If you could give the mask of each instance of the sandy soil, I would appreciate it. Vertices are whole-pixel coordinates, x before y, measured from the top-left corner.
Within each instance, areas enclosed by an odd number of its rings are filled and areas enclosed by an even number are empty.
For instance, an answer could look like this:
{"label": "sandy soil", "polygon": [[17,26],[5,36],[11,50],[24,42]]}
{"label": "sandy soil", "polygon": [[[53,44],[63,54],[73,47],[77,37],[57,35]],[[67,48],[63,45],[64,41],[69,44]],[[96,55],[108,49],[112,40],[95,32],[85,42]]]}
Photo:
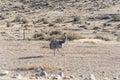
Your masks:
{"label": "sandy soil", "polygon": [[[94,74],[98,79],[99,80],[103,80],[104,77],[108,77],[112,80],[113,80],[120,75],[120,54],[119,56],[120,48],[120,43],[118,42],[106,42],[100,41],[96,42],[95,40],[91,41],[92,40],[88,41],[79,40],[77,41],[68,42],[64,44],[62,50],[61,48],[61,53],[64,53],[64,56],[61,56],[60,53],[57,53],[56,56],[53,56],[53,51],[49,49],[48,44],[49,46],[49,42],[41,41],[1,41],[0,48],[0,70],[7,70],[11,72],[8,75],[0,77],[0,80],[7,79],[8,76],[10,80],[13,80],[10,78],[13,74],[18,73],[27,78],[28,76],[28,79],[30,75],[35,73],[35,71],[27,70],[29,71],[21,70],[22,71],[16,69],[28,69],[32,67],[44,67],[48,73],[58,73],[56,72],[60,69],[68,76],[72,75],[75,78],[81,79],[81,75],[83,75],[83,77],[87,76],[90,74]],[[120,79],[115,79],[118,80]]]}
{"label": "sandy soil", "polygon": [[[49,74],[55,74],[62,70],[66,76],[73,76],[73,80],[89,80],[84,78],[89,76],[89,74],[94,74],[97,79],[95,80],[110,80],[108,79],[102,79],[107,77],[111,80],[120,80],[120,54],[119,56],[120,48],[120,19],[117,21],[113,21],[116,15],[120,16],[120,1],[118,0],[81,0],[70,0],[66,1],[54,0],[33,0],[0,0],[0,57],[0,73],[5,70],[9,71],[9,74],[2,76],[0,74],[0,80],[17,80],[12,78],[11,77],[15,74],[19,74],[23,76],[22,80],[28,80],[31,75],[39,72],[42,67]],[[56,53],[56,56],[54,56],[53,51],[49,49],[49,41],[44,41],[55,36],[50,34],[57,30],[62,32],[58,35],[62,35],[63,32],[70,33],[76,33],[71,36],[77,35],[77,40],[79,36],[79,40],[69,41],[63,45],[63,47],[60,51]],[[43,34],[43,41],[32,41],[38,38],[32,37],[36,34]],[[32,40],[30,41],[22,40],[24,38],[23,31],[26,26],[26,34],[26,39]],[[100,17],[105,18],[103,17],[108,17],[108,19],[101,19]],[[60,52],[64,54],[64,56],[61,56]],[[39,5],[34,3],[40,3]],[[44,80],[43,78],[39,80]],[[48,37],[48,39],[45,38]],[[27,1],[27,5],[26,2]]]}

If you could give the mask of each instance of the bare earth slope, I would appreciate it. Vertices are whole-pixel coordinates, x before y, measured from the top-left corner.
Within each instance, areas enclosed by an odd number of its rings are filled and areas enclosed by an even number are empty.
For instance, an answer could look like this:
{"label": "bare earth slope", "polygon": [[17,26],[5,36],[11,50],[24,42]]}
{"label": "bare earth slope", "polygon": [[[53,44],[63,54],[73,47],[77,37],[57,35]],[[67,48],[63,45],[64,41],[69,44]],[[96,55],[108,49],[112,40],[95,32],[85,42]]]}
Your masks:
{"label": "bare earth slope", "polygon": [[[42,35],[40,39],[47,40],[54,36],[54,35],[55,34],[51,35],[53,31],[60,31],[67,32],[68,34],[72,32],[76,34],[78,34],[81,36],[77,36],[81,39],[81,37],[84,38],[97,38],[102,36],[102,38],[104,38],[108,40],[117,40],[119,37],[120,11],[119,6],[120,8],[120,1],[118,0],[72,0],[47,0],[49,1],[39,0],[1,0],[0,7],[0,39],[3,40],[16,40],[23,39],[23,30],[26,26],[26,39],[33,39],[34,34]],[[116,22],[115,20],[117,15],[118,19]],[[103,35],[104,33],[104,37]]]}

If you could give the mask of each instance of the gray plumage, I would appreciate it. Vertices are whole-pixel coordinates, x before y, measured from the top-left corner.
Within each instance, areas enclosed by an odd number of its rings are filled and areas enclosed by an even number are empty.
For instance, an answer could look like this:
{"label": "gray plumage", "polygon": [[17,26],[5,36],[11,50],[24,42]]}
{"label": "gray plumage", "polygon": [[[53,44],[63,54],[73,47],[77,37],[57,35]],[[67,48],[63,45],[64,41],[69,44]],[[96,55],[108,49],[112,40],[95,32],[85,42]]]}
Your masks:
{"label": "gray plumage", "polygon": [[67,35],[68,34],[64,33],[64,36],[62,40],[53,39],[50,43],[50,49],[53,49],[54,51],[54,57],[55,55],[55,51],[59,49],[60,48],[62,48],[62,44],[66,42],[67,40]]}

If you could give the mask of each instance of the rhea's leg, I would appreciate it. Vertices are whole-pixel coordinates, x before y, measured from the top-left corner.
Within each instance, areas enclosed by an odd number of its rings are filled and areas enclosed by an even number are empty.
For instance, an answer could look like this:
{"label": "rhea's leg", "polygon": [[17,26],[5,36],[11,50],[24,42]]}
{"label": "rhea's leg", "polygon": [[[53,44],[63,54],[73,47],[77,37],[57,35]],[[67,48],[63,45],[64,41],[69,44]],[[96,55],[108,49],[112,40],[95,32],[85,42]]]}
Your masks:
{"label": "rhea's leg", "polygon": [[54,49],[54,57],[55,55],[55,50],[57,49]]}
{"label": "rhea's leg", "polygon": [[64,56],[62,52],[61,53],[60,49],[58,49],[56,50],[60,52],[59,53],[63,56]]}

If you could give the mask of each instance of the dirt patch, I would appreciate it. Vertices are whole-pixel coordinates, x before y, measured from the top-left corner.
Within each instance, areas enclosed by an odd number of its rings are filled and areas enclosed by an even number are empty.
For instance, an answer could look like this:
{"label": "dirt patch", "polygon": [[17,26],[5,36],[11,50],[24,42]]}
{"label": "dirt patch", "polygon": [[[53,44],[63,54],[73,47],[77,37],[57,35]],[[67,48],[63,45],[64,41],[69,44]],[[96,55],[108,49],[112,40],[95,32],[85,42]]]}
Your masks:
{"label": "dirt patch", "polygon": [[56,53],[56,56],[53,56],[53,51],[48,48],[43,48],[44,45],[49,44],[49,42],[39,41],[0,41],[2,42],[0,45],[1,52],[0,53],[0,62],[1,60],[0,66],[1,64],[0,70],[8,70],[12,72],[10,75],[9,73],[9,77],[14,73],[19,73],[22,75],[26,74],[26,76],[28,76],[38,71],[42,68],[43,68],[49,73],[57,73],[57,70],[58,72],[60,68],[65,74],[66,75],[72,75],[76,77],[76,78],[80,78],[80,75],[84,75],[93,74],[98,78],[106,76],[107,77],[111,78],[111,80],[116,76],[119,76],[119,69],[120,71],[119,64],[120,66],[119,61],[119,53],[120,43],[116,42],[103,42],[101,41],[96,43],[92,43],[87,40],[87,43],[86,41],[80,42],[78,41],[68,42],[64,44],[62,49],[61,50],[62,54],[63,52],[65,56],[61,56],[58,51],[57,55]]}

